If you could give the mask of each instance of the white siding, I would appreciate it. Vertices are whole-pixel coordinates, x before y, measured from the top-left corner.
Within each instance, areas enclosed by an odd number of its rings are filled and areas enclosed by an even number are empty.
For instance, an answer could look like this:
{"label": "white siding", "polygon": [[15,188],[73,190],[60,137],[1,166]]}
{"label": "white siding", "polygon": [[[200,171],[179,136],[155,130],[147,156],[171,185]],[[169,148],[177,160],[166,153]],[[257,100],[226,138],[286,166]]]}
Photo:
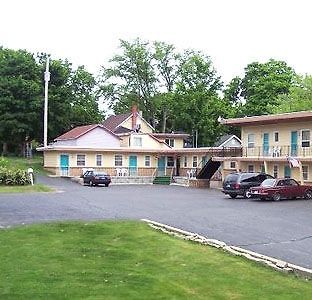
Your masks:
{"label": "white siding", "polygon": [[120,147],[120,142],[119,138],[116,137],[110,133],[103,129],[99,127],[96,128],[83,135],[77,139],[77,141],[76,145],[80,147],[97,148],[113,148]]}

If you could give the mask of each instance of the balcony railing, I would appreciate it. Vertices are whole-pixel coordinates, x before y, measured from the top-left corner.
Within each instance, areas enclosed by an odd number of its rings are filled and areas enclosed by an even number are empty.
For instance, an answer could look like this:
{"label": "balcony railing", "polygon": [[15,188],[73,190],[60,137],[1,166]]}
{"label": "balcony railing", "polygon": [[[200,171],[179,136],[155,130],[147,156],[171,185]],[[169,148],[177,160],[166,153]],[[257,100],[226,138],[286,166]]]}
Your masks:
{"label": "balcony railing", "polygon": [[284,157],[288,156],[297,157],[312,157],[312,147],[302,147],[298,145],[290,145],[292,146],[286,145],[288,146],[266,146],[249,148],[247,147],[243,147],[243,151],[242,156],[245,157]]}

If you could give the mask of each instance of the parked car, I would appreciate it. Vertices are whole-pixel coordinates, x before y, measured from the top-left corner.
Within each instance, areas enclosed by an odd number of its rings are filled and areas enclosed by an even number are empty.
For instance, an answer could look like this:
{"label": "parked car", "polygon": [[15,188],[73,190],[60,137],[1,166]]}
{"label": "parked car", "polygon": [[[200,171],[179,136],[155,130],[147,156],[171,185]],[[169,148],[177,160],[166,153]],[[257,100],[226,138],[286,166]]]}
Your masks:
{"label": "parked car", "polygon": [[249,188],[253,187],[258,186],[265,180],[269,178],[273,178],[271,175],[263,173],[253,173],[241,172],[239,173],[232,173],[226,176],[224,181],[223,184],[223,188],[222,192],[225,194],[228,194],[231,198],[235,198],[239,195],[244,197],[246,198],[250,198]]}
{"label": "parked car", "polygon": [[279,179],[265,179],[259,187],[254,187],[250,189],[250,196],[258,198],[263,199],[271,199],[275,201],[278,201],[284,198],[288,199],[303,198],[308,199],[312,199],[312,186],[306,185],[300,185],[296,180],[289,178],[283,178]]}
{"label": "parked car", "polygon": [[86,171],[83,175],[83,183],[88,185],[91,186],[102,184],[104,184],[107,188],[111,182],[111,178],[110,175],[107,174],[102,172],[90,171]]}

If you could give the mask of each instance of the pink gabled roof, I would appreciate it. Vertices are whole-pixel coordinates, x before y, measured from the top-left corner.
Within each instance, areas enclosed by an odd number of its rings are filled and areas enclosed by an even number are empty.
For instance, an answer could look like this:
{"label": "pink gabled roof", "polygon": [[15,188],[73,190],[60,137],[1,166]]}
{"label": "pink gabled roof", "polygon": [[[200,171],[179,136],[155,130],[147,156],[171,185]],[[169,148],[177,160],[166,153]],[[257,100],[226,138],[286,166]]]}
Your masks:
{"label": "pink gabled roof", "polygon": [[122,123],[132,115],[131,111],[130,113],[128,113],[116,115],[109,116],[102,124],[107,128],[112,131],[113,131]]}
{"label": "pink gabled roof", "polygon": [[98,127],[99,127],[111,134],[117,138],[120,139],[119,137],[110,130],[104,127],[103,125],[99,124],[91,124],[89,125],[79,126],[74,128],[67,132],[56,138],[55,137],[55,141],[61,140],[65,140],[76,139],[90,131]]}

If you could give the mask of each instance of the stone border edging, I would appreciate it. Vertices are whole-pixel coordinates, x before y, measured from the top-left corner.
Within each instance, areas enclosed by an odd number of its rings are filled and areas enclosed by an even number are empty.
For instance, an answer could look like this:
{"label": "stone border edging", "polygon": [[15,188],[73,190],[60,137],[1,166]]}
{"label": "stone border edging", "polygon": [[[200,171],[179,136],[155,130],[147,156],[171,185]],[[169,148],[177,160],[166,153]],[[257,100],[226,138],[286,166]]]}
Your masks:
{"label": "stone border edging", "polygon": [[250,260],[260,263],[264,264],[276,270],[288,273],[293,273],[307,279],[312,279],[312,270],[283,261],[278,259],[257,253],[249,250],[234,246],[230,246],[223,242],[215,239],[210,239],[200,235],[177,228],[164,224],[150,220],[146,219],[141,219],[141,221],[148,223],[149,226],[155,229],[182,239],[187,240],[193,241],[204,245],[208,245],[216,248],[220,248],[230,253],[238,256],[242,256]]}

